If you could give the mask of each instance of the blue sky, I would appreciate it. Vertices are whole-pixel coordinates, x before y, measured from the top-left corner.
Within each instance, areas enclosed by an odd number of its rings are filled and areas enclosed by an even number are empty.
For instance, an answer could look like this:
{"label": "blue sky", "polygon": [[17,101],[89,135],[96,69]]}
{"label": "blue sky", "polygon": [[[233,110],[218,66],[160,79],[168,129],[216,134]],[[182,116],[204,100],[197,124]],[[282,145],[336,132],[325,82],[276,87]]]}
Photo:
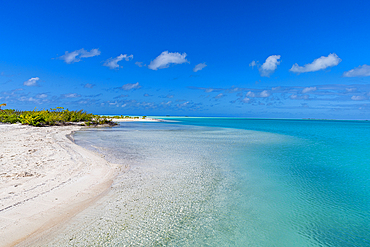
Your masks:
{"label": "blue sky", "polygon": [[9,1],[3,2],[0,12],[0,103],[6,103],[8,108],[22,109],[47,108],[62,106],[71,109],[81,109],[98,114],[261,117],[266,118],[305,118],[370,119],[370,19],[368,15],[370,1],[182,1]]}

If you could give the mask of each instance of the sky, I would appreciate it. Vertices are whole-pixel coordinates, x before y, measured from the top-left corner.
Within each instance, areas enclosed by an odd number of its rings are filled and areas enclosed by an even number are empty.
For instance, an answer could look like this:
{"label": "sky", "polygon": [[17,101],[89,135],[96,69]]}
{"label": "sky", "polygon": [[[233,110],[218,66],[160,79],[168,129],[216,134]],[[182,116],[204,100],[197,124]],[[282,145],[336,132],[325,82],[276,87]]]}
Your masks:
{"label": "sky", "polygon": [[350,119],[370,119],[370,1],[269,1],[160,1],[36,1],[15,1],[2,1],[0,12],[0,103],[7,103],[6,108],[22,110],[47,109],[62,106],[71,110],[83,110],[96,114],[139,115],[156,116],[207,116],[218,117]]}

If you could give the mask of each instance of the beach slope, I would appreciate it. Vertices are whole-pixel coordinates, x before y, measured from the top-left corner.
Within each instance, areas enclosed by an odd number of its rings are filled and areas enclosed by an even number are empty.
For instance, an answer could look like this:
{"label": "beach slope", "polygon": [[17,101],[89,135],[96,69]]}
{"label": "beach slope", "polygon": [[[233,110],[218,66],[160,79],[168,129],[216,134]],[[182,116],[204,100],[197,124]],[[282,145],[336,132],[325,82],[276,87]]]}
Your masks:
{"label": "beach slope", "polygon": [[37,128],[18,124],[11,125],[7,124],[0,124],[0,246],[13,246],[20,243],[28,245],[33,243],[46,234],[50,233],[56,227],[84,209],[101,196],[108,190],[119,167],[108,162],[100,155],[80,147],[67,138],[69,134],[80,129],[80,127],[74,126]]}

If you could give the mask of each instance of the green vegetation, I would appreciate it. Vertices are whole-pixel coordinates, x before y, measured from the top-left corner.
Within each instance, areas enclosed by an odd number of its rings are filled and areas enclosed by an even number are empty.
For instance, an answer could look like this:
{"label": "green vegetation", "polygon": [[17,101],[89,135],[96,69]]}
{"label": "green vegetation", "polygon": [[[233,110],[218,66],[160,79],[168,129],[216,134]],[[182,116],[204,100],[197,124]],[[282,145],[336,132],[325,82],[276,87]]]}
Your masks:
{"label": "green vegetation", "polygon": [[[62,125],[69,125],[78,123],[83,126],[94,126],[106,124],[111,125],[115,125],[110,118],[103,116],[95,115],[81,111],[70,111],[61,107],[57,107],[49,110],[43,110],[37,111],[36,109],[32,111],[19,111],[10,109],[2,110],[0,108],[0,122],[7,123],[19,123],[39,127],[45,126]],[[6,106],[6,104],[1,104],[0,106]]]}

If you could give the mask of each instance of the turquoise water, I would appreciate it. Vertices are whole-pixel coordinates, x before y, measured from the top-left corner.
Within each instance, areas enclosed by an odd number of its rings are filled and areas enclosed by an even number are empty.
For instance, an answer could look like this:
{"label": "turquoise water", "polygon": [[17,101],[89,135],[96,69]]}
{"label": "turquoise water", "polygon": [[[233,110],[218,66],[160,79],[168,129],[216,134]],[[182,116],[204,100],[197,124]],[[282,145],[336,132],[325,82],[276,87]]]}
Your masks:
{"label": "turquoise water", "polygon": [[266,120],[257,119],[196,118],[173,118],[178,122],[162,123],[122,123],[119,127],[107,129],[92,129],[75,133],[76,143],[103,154],[112,162],[130,166],[130,170],[117,177],[110,193],[97,204],[76,217],[49,245],[70,245],[83,246],[87,245],[116,246],[370,246],[370,144],[370,126],[369,122],[353,121]]}

